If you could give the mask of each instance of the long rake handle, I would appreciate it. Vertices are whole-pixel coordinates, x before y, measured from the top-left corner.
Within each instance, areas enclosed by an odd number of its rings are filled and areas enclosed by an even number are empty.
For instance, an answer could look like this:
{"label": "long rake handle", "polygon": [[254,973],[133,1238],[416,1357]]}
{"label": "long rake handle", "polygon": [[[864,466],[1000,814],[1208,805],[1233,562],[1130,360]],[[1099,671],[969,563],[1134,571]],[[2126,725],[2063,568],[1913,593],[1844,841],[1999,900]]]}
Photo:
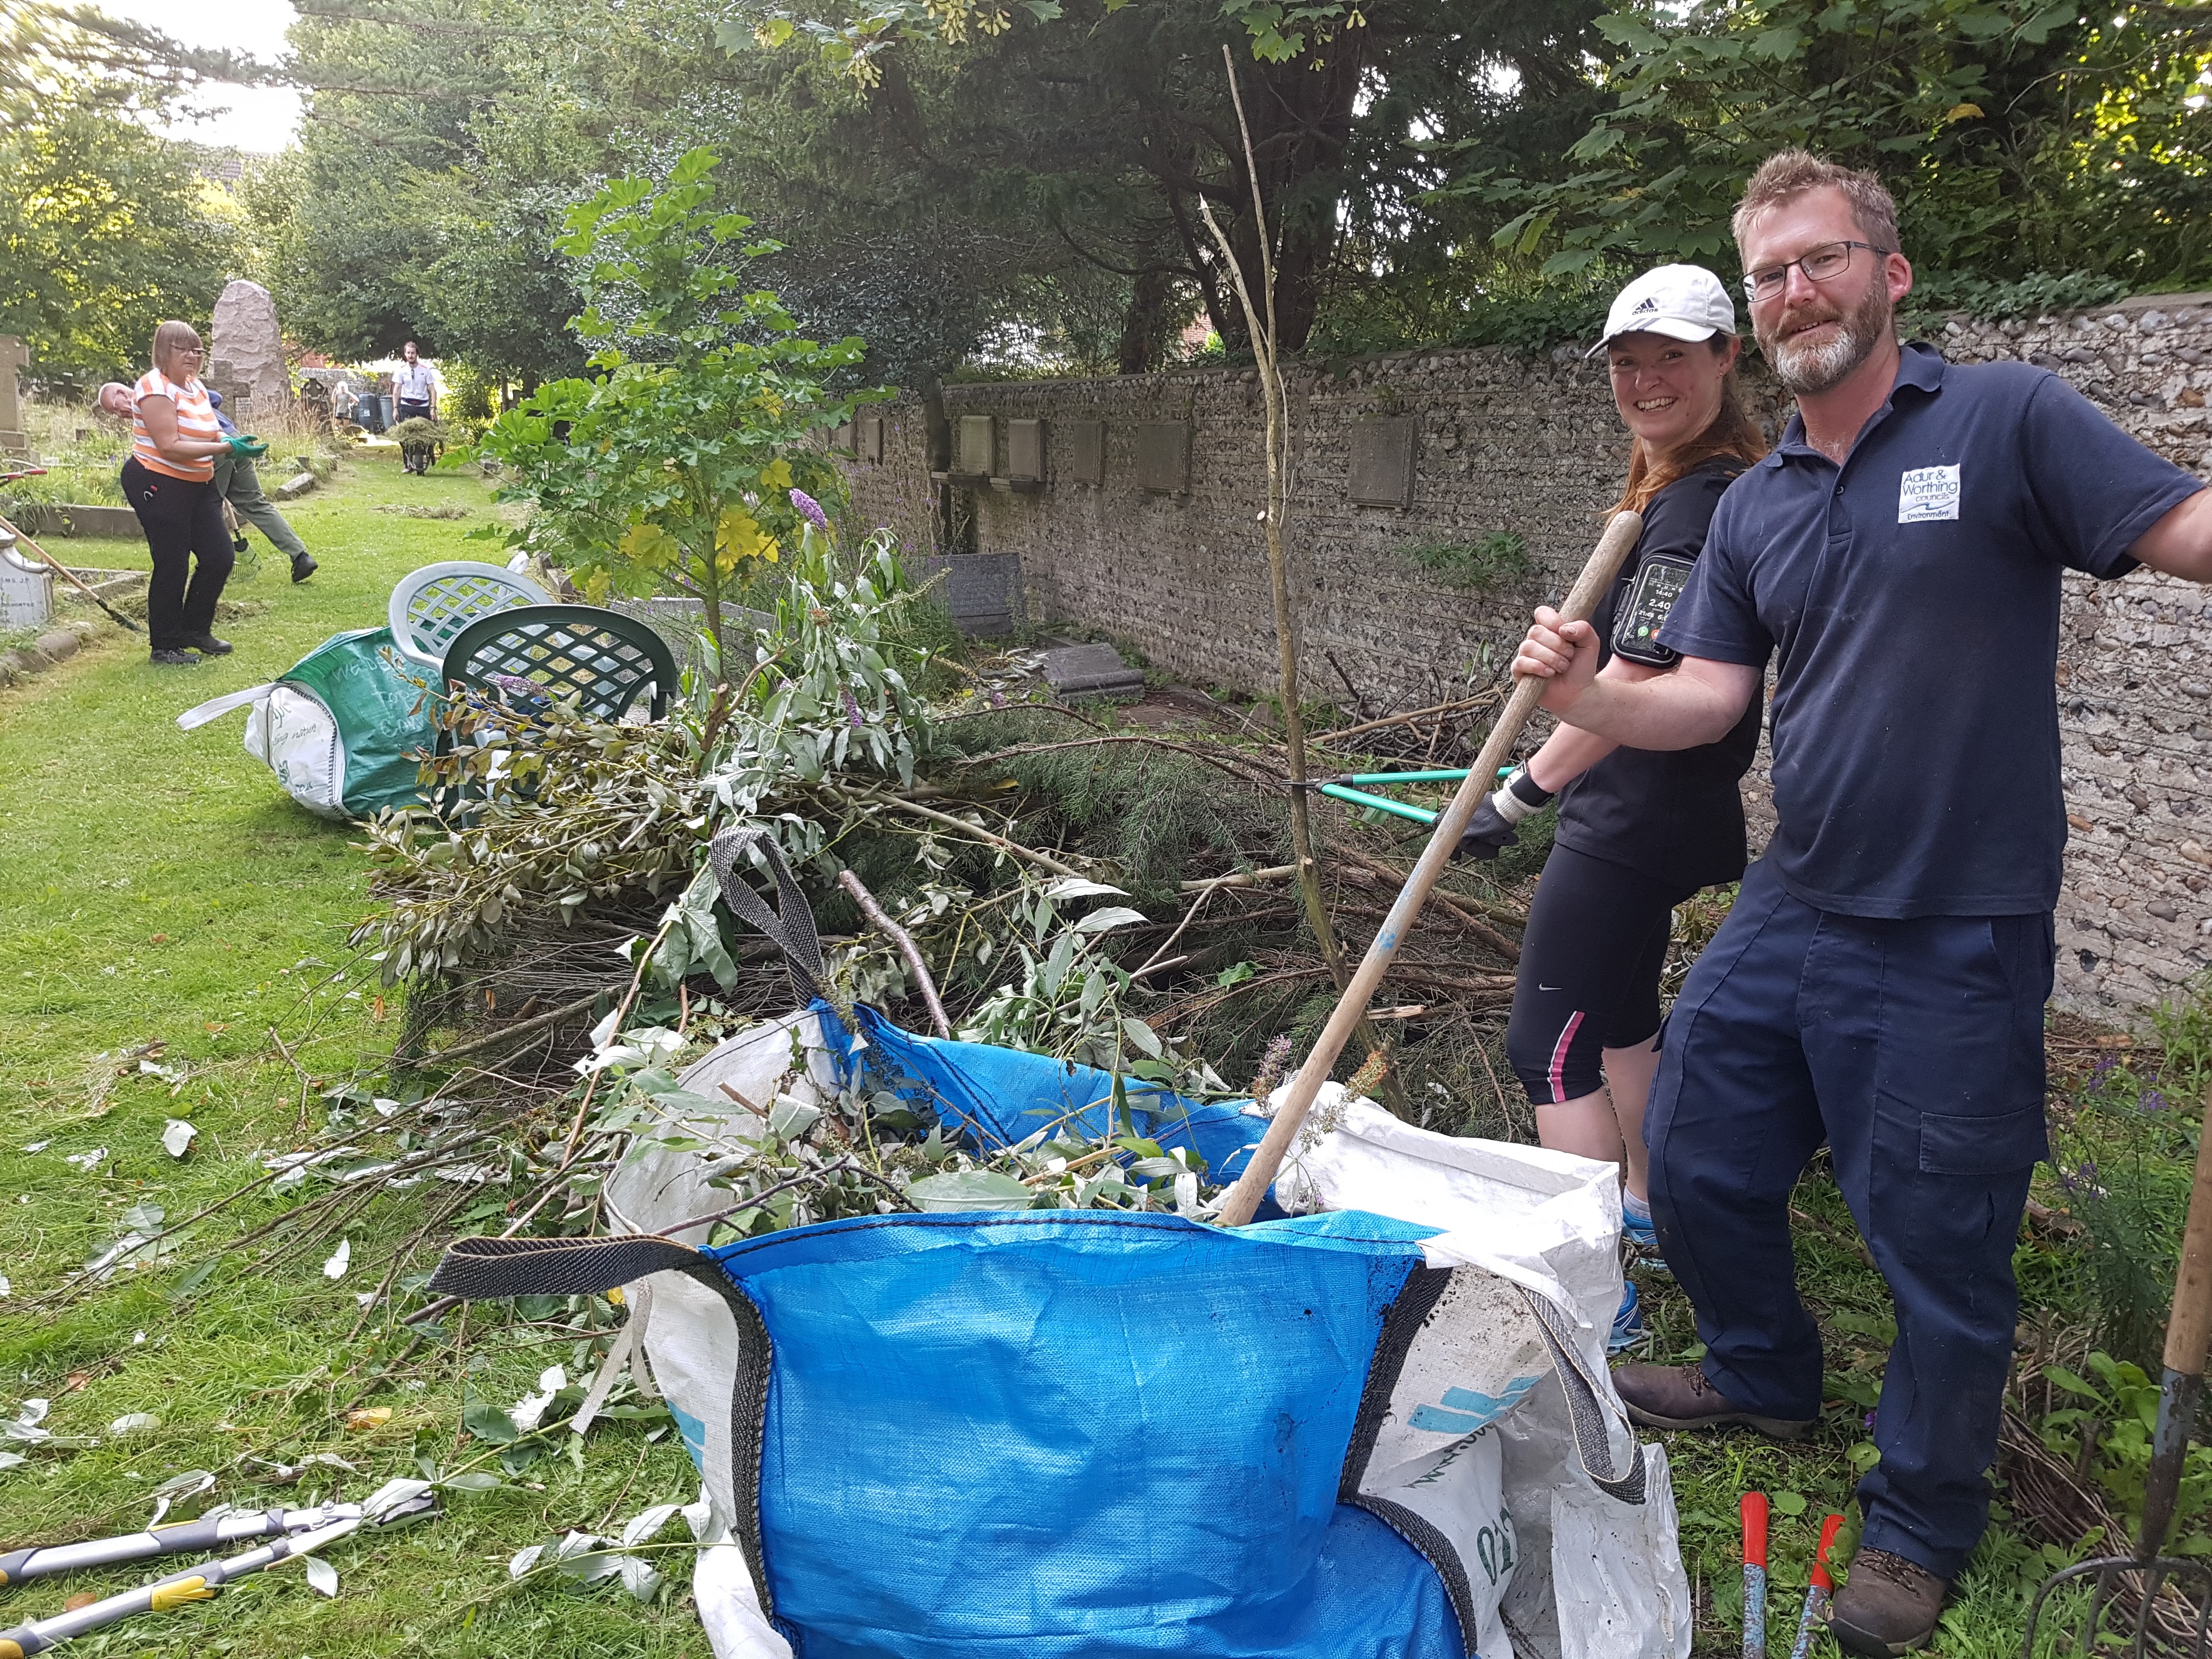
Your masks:
{"label": "long rake handle", "polygon": [[[1218,1219],[1223,1226],[1238,1226],[1249,1222],[1275,1178],[1324,1081],[1365,1011],[1481,800],[1495,787],[1495,774],[1534,713],[1548,681],[1533,676],[1517,682],[1476,761],[1435,825],[1430,840],[1251,1158],[1224,1201]],[[1562,621],[1585,620],[1592,614],[1642,532],[1641,515],[1625,511],[1615,514],[1559,612]]]}

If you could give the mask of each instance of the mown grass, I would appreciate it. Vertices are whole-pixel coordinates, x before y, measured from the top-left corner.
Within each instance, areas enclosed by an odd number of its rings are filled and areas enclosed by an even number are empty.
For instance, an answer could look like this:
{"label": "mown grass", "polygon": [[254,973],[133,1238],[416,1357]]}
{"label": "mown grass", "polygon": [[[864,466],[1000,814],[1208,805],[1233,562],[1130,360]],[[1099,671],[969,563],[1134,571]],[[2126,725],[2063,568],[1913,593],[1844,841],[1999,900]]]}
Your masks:
{"label": "mown grass", "polygon": [[[568,1331],[519,1326],[489,1307],[410,1352],[383,1310],[356,1306],[424,1213],[422,1193],[392,1197],[345,1224],[352,1266],[335,1284],[321,1273],[331,1238],[219,1254],[224,1242],[282,1217],[298,1198],[260,1188],[192,1231],[160,1263],[89,1287],[69,1276],[117,1235],[125,1212],[151,1203],[173,1224],[264,1174],[264,1156],[298,1147],[325,1125],[324,1086],[376,1070],[401,1021],[345,949],[346,932],[368,908],[366,871],[345,830],[293,807],[238,744],[240,714],[187,736],[173,717],[200,699],[271,677],[337,629],[379,623],[392,581],[416,564],[483,551],[465,538],[493,514],[483,487],[455,475],[403,478],[390,449],[347,461],[336,483],[292,512],[324,569],[301,588],[266,554],[234,584],[235,656],[187,672],[150,670],[140,639],[111,629],[82,657],[0,697],[0,1420],[29,1397],[54,1401],[46,1428],[103,1441],[79,1453],[40,1451],[0,1476],[0,1549],[137,1527],[150,1486],[187,1468],[217,1471],[222,1497],[248,1507],[365,1492],[387,1477],[486,1455],[459,1427],[470,1401],[513,1401],[553,1362],[580,1373],[589,1357]],[[504,1565],[514,1550],[571,1528],[602,1532],[651,1503],[690,1498],[696,1482],[674,1438],[646,1422],[605,1422],[575,1459],[545,1457],[495,1492],[453,1496],[438,1522],[337,1548],[343,1595],[319,1601],[289,1569],[248,1582],[215,1603],[133,1622],[76,1647],[94,1655],[356,1656],[706,1656],[706,1642],[678,1588],[656,1607],[537,1581],[510,1586]],[[1873,1453],[1863,1417],[1879,1385],[1890,1306],[1833,1187],[1816,1165],[1797,1194],[1799,1275],[1828,1338],[1831,1405],[1811,1441],[1786,1448],[1747,1437],[1668,1436],[1686,1559],[1698,1591],[1700,1653],[1734,1652],[1740,1613],[1737,1498],[1754,1486],[1774,1498],[1772,1650],[1786,1652],[1822,1514],[1841,1510],[1856,1535],[1852,1486]],[[2002,1508],[1947,1619],[1936,1650],[1954,1659],[2017,1654],[2028,1595],[2050,1564]],[[2029,1306],[2089,1318],[2080,1248],[2029,1235],[2020,1256]],[[150,1576],[143,1567],[0,1589],[0,1627]],[[1688,1307],[1668,1279],[1643,1273],[1653,1358],[1686,1360],[1698,1352]],[[251,1457],[291,1462],[318,1450],[344,1456],[357,1476],[321,1467],[295,1488],[255,1486]],[[199,1131],[181,1163],[160,1144],[173,1116]],[[143,556],[130,544],[85,544],[84,559],[121,565]],[[467,1211],[482,1231],[501,1224],[497,1188]],[[107,1425],[143,1412],[161,1426],[118,1439]],[[457,520],[387,512],[401,506],[459,510]],[[390,1413],[348,1427],[354,1405]]]}
{"label": "mown grass", "polygon": [[[408,479],[386,450],[345,463],[336,485],[287,510],[323,568],[301,587],[266,551],[230,591],[248,614],[225,624],[236,654],[188,672],[150,669],[141,638],[112,628],[77,659],[0,698],[0,1420],[29,1397],[53,1401],[46,1429],[101,1438],[93,1450],[40,1451],[0,1476],[0,1549],[137,1528],[150,1486],[194,1467],[219,1474],[218,1496],[249,1508],[366,1492],[428,1456],[448,1469],[484,1450],[458,1431],[466,1400],[514,1401],[549,1363],[578,1364],[572,1338],[507,1327],[504,1311],[473,1310],[472,1328],[419,1348],[380,1380],[370,1371],[401,1349],[380,1308],[348,1339],[393,1246],[420,1224],[424,1194],[394,1196],[347,1224],[353,1265],[337,1284],[322,1274],[328,1241],[261,1259],[259,1245],[223,1257],[205,1281],[178,1296],[225,1240],[280,1216],[298,1197],[261,1189],[184,1236],[174,1255],[100,1286],[73,1286],[69,1275],[116,1236],[126,1210],[152,1203],[174,1223],[264,1174],[263,1157],[297,1146],[324,1126],[319,1087],[374,1067],[400,1023],[345,951],[346,932],[367,908],[366,872],[345,829],[291,805],[239,744],[240,715],[184,735],[173,719],[198,700],[272,677],[336,630],[380,624],[392,582],[418,563],[483,554],[464,538],[494,510],[482,485],[453,475]],[[507,1580],[513,1551],[571,1527],[598,1530],[655,1501],[690,1500],[697,1483],[674,1437],[639,1421],[596,1427],[580,1463],[547,1457],[501,1491],[453,1496],[438,1522],[337,1547],[340,1599],[316,1599],[291,1567],[244,1583],[216,1601],[125,1625],[70,1650],[93,1655],[706,1656],[707,1643],[687,1607]],[[45,1580],[0,1595],[0,1627],[56,1612],[74,1591],[108,1592],[153,1575],[143,1567]],[[343,1455],[360,1474],[324,1468],[290,1488],[253,1485],[249,1456],[292,1462],[318,1449]],[[198,1137],[180,1163],[160,1142],[172,1116],[194,1123]],[[465,518],[428,520],[375,510],[406,502],[461,506]],[[143,548],[85,543],[85,557],[136,564]],[[160,1418],[158,1429],[117,1438],[107,1425],[140,1412]],[[362,1397],[390,1418],[349,1429],[342,1413]],[[90,1168],[65,1159],[105,1149]]]}

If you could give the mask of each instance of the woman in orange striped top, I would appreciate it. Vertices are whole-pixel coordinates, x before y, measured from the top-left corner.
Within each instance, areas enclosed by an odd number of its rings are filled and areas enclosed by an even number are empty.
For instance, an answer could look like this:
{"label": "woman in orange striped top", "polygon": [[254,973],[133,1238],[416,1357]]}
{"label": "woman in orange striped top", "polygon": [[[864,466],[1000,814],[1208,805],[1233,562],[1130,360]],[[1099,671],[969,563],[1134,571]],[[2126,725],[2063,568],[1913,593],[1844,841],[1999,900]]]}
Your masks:
{"label": "woman in orange striped top", "polygon": [[132,388],[133,452],[122,468],[121,484],[148,537],[153,568],[148,601],[148,629],[153,664],[187,666],[233,648],[210,632],[217,603],[234,560],[212,481],[214,456],[235,446],[222,431],[198,374],[204,354],[198,331],[182,321],[164,321],[154,335],[151,370]]}

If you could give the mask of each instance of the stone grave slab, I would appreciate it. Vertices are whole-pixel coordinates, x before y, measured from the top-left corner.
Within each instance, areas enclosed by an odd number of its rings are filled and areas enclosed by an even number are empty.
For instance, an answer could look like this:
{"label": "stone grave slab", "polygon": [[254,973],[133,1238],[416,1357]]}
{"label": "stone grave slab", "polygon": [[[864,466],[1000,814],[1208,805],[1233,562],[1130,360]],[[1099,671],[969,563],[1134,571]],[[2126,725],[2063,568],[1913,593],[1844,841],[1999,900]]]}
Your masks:
{"label": "stone grave slab", "polygon": [[923,555],[909,559],[909,567],[917,581],[926,581],[942,573],[945,578],[939,594],[958,629],[969,637],[995,637],[1012,632],[1020,617],[1022,575],[1018,554]]}
{"label": "stone grave slab", "polygon": [[1404,508],[1411,507],[1413,495],[1415,423],[1412,417],[1395,416],[1359,420],[1351,428],[1348,492],[1355,504]]}
{"label": "stone grave slab", "polygon": [[1187,422],[1140,423],[1137,430],[1137,468],[1139,489],[1148,492],[1182,495],[1188,492],[1190,426]]}
{"label": "stone grave slab", "polygon": [[879,465],[883,459],[884,421],[880,415],[860,416],[857,422],[858,434],[856,458],[865,463]]}
{"label": "stone grave slab", "polygon": [[1105,448],[1105,426],[1103,421],[1064,421],[1058,423],[1057,446],[1063,475],[1069,483],[1097,486],[1103,485]]}
{"label": "stone grave slab", "polygon": [[1142,698],[1146,690],[1142,672],[1127,663],[1113,646],[1102,643],[1060,644],[1042,651],[1042,672],[1055,694],[1062,698]]}
{"label": "stone grave slab", "polygon": [[230,397],[236,392],[248,395],[248,410],[266,416],[292,405],[292,383],[274,301],[266,287],[243,278],[228,283],[213,307],[208,346],[208,380]]}

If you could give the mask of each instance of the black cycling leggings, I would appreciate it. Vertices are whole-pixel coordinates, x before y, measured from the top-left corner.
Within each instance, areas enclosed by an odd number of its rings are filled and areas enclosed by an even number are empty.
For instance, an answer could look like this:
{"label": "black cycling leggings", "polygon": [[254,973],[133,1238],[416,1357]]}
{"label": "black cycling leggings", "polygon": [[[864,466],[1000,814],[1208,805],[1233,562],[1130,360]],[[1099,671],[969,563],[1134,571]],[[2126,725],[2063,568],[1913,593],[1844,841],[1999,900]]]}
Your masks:
{"label": "black cycling leggings", "polygon": [[1595,1093],[1601,1083],[1601,1050],[1633,1048],[1649,1042],[1661,1024],[1658,985],[1669,940],[1672,908],[1698,889],[1660,881],[1637,871],[1555,844],[1543,870],[1529,913],[1507,1038],[1508,1060],[1533,1103],[1561,1103]]}
{"label": "black cycling leggings", "polygon": [[220,500],[212,483],[180,479],[151,470],[133,456],[121,468],[122,491],[139,519],[149,542],[152,568],[148,595],[147,631],[151,650],[182,649],[211,631],[220,596],[235,561]]}

